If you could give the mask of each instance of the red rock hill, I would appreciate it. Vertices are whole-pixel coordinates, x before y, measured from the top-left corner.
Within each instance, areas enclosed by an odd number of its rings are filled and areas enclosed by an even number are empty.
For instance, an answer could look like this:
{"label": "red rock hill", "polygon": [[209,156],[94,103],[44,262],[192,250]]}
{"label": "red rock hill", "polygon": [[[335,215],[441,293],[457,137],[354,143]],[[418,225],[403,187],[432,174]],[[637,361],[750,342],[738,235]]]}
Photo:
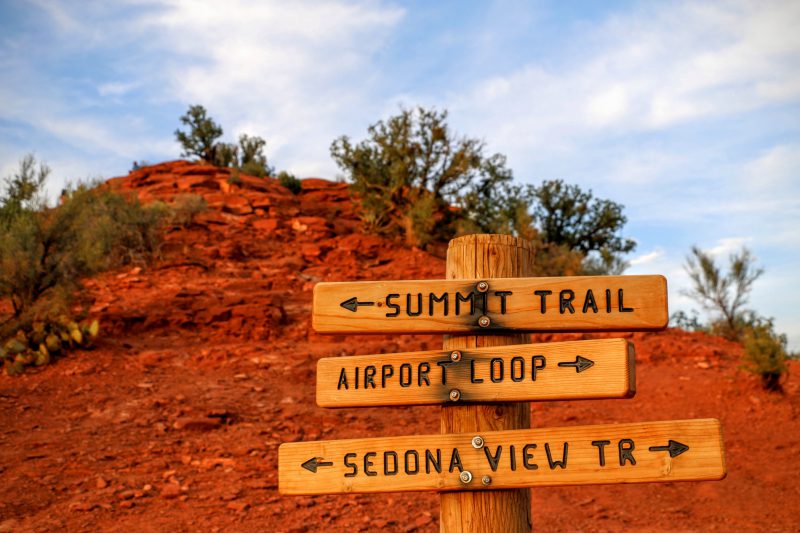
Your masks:
{"label": "red rock hill", "polygon": [[[108,182],[115,190],[137,194],[144,201],[173,202],[177,194],[203,195],[209,207],[191,226],[167,233],[160,260],[149,267],[109,272],[85,282],[92,312],[104,327],[96,350],[77,353],[19,378],[0,378],[0,531],[100,530],[105,531],[351,531],[356,530],[437,531],[439,498],[430,494],[353,495],[298,498],[277,495],[277,446],[285,441],[438,433],[437,407],[324,410],[315,405],[315,366],[319,356],[377,353],[438,348],[442,338],[435,336],[319,336],[310,328],[311,292],[316,281],[444,278],[444,262],[439,258],[362,232],[346,185],[318,179],[303,180],[301,194],[293,195],[274,180],[240,176],[237,184],[228,169],[177,161],[144,168]],[[531,407],[536,427],[706,417],[722,419],[730,476],[722,482],[534,489],[534,527],[548,531],[797,530],[800,433],[797,382],[789,380],[785,396],[763,393],[754,377],[738,371],[741,347],[706,335],[670,330],[657,334],[629,334],[637,349],[637,397],[627,400],[538,403]],[[540,335],[538,341],[580,337],[584,335]]]}

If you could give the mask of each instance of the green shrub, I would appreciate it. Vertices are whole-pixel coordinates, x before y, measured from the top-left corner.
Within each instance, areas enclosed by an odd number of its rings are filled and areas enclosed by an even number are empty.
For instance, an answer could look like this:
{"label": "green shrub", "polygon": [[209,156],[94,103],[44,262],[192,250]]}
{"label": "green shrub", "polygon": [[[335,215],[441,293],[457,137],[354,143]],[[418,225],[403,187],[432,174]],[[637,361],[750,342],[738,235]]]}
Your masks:
{"label": "green shrub", "polygon": [[128,263],[143,263],[158,255],[161,238],[161,224],[164,214],[163,209],[142,206],[135,197],[128,198],[115,194],[106,188],[84,184],[68,188],[63,194],[57,207],[49,207],[42,196],[49,169],[42,164],[35,173],[35,161],[31,155],[21,161],[20,172],[5,180],[5,187],[0,197],[0,297],[11,301],[13,315],[0,319],[0,339],[8,339],[20,330],[26,335],[34,329],[34,323],[43,322],[46,328],[57,320],[70,322],[70,304],[82,278],[103,270]]}
{"label": "green shrub", "polygon": [[681,310],[674,313],[670,316],[669,322],[671,327],[677,328],[692,332],[701,331],[707,331],[708,329],[701,323],[697,312],[693,311],[691,317],[685,312]]}
{"label": "green shrub", "polygon": [[302,189],[301,181],[292,174],[286,171],[281,171],[277,177],[280,185],[286,188],[291,192],[296,195],[300,193]]}
{"label": "green shrub", "polygon": [[617,273],[626,267],[620,256],[634,249],[634,241],[621,237],[621,231],[627,219],[622,214],[623,206],[609,200],[594,198],[591,192],[558,180],[545,181],[539,186],[513,185],[513,175],[503,154],[487,155],[484,142],[479,139],[462,137],[452,132],[447,123],[447,112],[418,108],[414,110],[404,109],[397,115],[370,125],[366,139],[356,144],[345,136],[335,139],[330,148],[333,159],[345,173],[360,204],[360,215],[366,231],[405,238],[406,244],[420,246],[469,233],[502,233],[538,241],[540,251],[556,254],[546,269],[556,268],[560,264],[572,272],[573,259],[579,255],[584,264],[573,273]]}
{"label": "green shrub", "polygon": [[711,255],[693,245],[691,255],[687,257],[685,268],[692,282],[692,290],[684,293],[697,301],[705,308],[718,314],[712,326],[712,331],[734,341],[741,341],[750,314],[744,309],[753,284],[765,271],[755,266],[755,259],[748,249],[744,248],[738,253],[729,256],[729,271],[723,273]]}
{"label": "green shrub", "polygon": [[782,391],[781,377],[788,371],[787,362],[787,337],[783,334],[777,334],[774,330],[773,320],[760,317],[756,317],[744,328],[743,343],[745,351],[745,369],[760,376],[764,388],[771,391]]}
{"label": "green shrub", "polygon": [[206,162],[214,164],[217,160],[216,156],[217,146],[216,140],[223,135],[223,129],[208,116],[205,108],[200,105],[191,105],[186,114],[180,118],[181,123],[189,128],[188,133],[179,129],[175,131],[176,138],[183,148],[181,156],[196,157]]}
{"label": "green shrub", "polygon": [[249,175],[263,178],[272,173],[273,169],[268,166],[267,159],[263,152],[266,145],[266,141],[258,136],[250,136],[246,134],[242,134],[239,138],[239,149],[240,157],[238,165],[242,172]]}
{"label": "green shrub", "polygon": [[242,180],[239,173],[238,169],[234,169],[231,173],[227,181],[228,184],[233,185],[237,185],[237,186],[242,184]]}
{"label": "green shrub", "polygon": [[435,200],[432,195],[424,195],[409,207],[404,219],[405,227],[404,233],[406,238],[406,244],[410,246],[418,246],[423,248],[435,240],[435,231],[437,223],[441,221],[441,217],[437,217],[436,205]]}
{"label": "green shrub", "polygon": [[[346,174],[361,204],[361,218],[374,232],[394,236],[403,236],[408,244],[423,246],[423,241],[448,239],[455,235],[457,227],[456,223],[463,210],[452,210],[450,206],[461,206],[464,196],[474,185],[490,192],[498,181],[511,178],[504,166],[504,159],[500,154],[487,159],[484,155],[484,143],[478,139],[462,138],[453,133],[447,124],[447,112],[418,108],[414,110],[403,109],[400,114],[378,122],[368,127],[368,138],[355,145],[346,135],[336,139],[331,146],[331,154],[335,162]],[[414,231],[412,210],[419,212],[430,212],[437,222],[432,228],[433,234],[430,238]]]}
{"label": "green shrub", "polygon": [[183,227],[188,227],[192,225],[197,215],[207,210],[207,204],[204,197],[196,194],[184,193],[175,196],[171,209],[170,218],[170,222],[175,225]]}
{"label": "green shrub", "polygon": [[214,145],[214,157],[213,164],[219,167],[236,167],[238,160],[238,148],[236,145],[227,143],[218,143]]}
{"label": "green shrub", "polygon": [[200,105],[191,105],[184,116],[180,118],[182,124],[189,127],[188,133],[179,129],[175,131],[176,138],[183,148],[181,156],[196,157],[203,161],[221,167],[238,169],[248,175],[264,178],[274,171],[268,164],[264,151],[267,141],[257,136],[252,136],[245,134],[240,135],[238,144],[217,142],[223,133],[222,128],[209,117],[204,107]]}

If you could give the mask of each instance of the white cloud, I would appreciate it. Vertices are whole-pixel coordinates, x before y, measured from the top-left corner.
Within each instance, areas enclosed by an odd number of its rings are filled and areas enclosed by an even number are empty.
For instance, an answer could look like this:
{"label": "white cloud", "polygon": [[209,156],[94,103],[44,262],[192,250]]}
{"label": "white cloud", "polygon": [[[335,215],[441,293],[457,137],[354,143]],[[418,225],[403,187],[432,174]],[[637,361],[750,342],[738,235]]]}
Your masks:
{"label": "white cloud", "polygon": [[759,157],[745,166],[742,175],[742,179],[746,187],[752,190],[771,193],[770,187],[786,186],[792,184],[800,184],[800,144],[787,144],[775,146],[767,150]]}
{"label": "white cloud", "polygon": [[636,266],[638,267],[650,265],[657,262],[665,257],[665,253],[663,249],[658,248],[650,252],[637,256],[633,258],[629,261],[631,266]]}
{"label": "white cloud", "polygon": [[374,74],[373,55],[382,47],[391,31],[404,16],[401,9],[374,3],[350,3],[342,1],[262,2],[240,0],[232,3],[165,1],[163,9],[145,18],[140,30],[151,35],[158,47],[175,56],[166,73],[167,89],[185,103],[202,103],[220,123],[227,126],[226,134],[232,138],[245,131],[268,138],[268,155],[299,174],[328,174],[331,166],[327,151],[330,141],[370,105],[369,87]]}
{"label": "white cloud", "polygon": [[585,51],[569,62],[561,62],[547,69],[532,63],[521,66],[512,72],[487,78],[456,97],[456,108],[466,116],[466,122],[515,155],[525,152],[554,153],[566,143],[580,143],[592,138],[617,133],[645,132],[710,117],[737,115],[749,110],[800,99],[800,3],[781,1],[751,3],[725,2],[699,4],[695,2],[648,4],[611,18],[598,26],[588,28],[583,44]]}
{"label": "white cloud", "polygon": [[115,82],[102,83],[97,87],[98,95],[105,97],[117,97],[122,96],[142,85],[138,82],[123,82],[117,81]]}

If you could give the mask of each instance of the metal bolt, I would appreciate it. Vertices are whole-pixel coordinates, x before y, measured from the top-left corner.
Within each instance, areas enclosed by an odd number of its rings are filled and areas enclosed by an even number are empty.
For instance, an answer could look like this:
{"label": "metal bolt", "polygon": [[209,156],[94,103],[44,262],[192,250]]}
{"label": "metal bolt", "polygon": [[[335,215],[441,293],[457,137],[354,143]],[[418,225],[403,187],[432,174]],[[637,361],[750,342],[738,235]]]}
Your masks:
{"label": "metal bolt", "polygon": [[476,449],[480,449],[483,448],[484,444],[484,439],[480,436],[477,436],[473,437],[471,442],[472,446]]}
{"label": "metal bolt", "polygon": [[452,352],[451,351],[450,358],[452,362],[457,362],[461,360],[462,355],[460,351],[456,350]]}
{"label": "metal bolt", "polygon": [[470,471],[466,471],[461,472],[459,476],[460,481],[465,484],[471,483],[472,479],[472,475]]}
{"label": "metal bolt", "polygon": [[491,322],[490,318],[488,316],[482,315],[484,316],[479,317],[478,322],[479,326],[483,328],[485,328],[489,326]]}
{"label": "metal bolt", "polygon": [[461,393],[459,389],[452,389],[449,394],[449,399],[454,402],[459,400],[461,396]]}
{"label": "metal bolt", "polygon": [[491,476],[487,475],[484,475],[481,480],[483,485],[488,485],[490,484],[492,480]]}
{"label": "metal bolt", "polygon": [[485,281],[481,281],[477,283],[476,287],[478,291],[479,292],[483,293],[488,291],[489,287],[489,283]]}

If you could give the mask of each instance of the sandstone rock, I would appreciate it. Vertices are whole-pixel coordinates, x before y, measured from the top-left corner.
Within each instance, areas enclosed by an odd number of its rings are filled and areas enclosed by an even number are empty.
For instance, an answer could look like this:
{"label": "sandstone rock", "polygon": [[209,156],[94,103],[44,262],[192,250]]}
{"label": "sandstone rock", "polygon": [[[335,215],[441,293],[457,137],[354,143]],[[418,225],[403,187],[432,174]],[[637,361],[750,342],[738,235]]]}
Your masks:
{"label": "sandstone rock", "polygon": [[273,232],[278,228],[279,224],[279,220],[274,218],[266,218],[264,219],[256,219],[251,222],[252,227],[257,230],[267,232]]}
{"label": "sandstone rock", "polygon": [[238,512],[242,512],[247,510],[250,506],[248,503],[244,502],[230,502],[227,506],[228,509]]}
{"label": "sandstone rock", "polygon": [[222,211],[239,216],[251,214],[253,213],[253,208],[245,196],[233,195],[225,195],[223,200]]}
{"label": "sandstone rock", "polygon": [[181,495],[181,488],[178,484],[169,483],[162,486],[160,493],[162,497],[169,499],[176,498]]}
{"label": "sandstone rock", "polygon": [[207,431],[216,429],[222,425],[222,421],[220,418],[198,417],[180,417],[173,424],[173,428],[177,430],[202,431]]}
{"label": "sandstone rock", "polygon": [[87,502],[75,502],[69,505],[69,509],[72,511],[85,512],[89,512],[93,510],[99,506],[95,503]]}

